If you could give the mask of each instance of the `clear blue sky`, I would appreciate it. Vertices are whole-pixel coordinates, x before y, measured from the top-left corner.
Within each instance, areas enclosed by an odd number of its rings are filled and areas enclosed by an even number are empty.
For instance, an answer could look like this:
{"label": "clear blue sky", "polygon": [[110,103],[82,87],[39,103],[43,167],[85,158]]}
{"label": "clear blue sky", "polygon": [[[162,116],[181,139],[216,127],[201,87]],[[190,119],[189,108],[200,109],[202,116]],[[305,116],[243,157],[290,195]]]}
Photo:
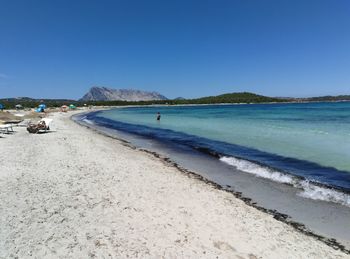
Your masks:
{"label": "clear blue sky", "polygon": [[42,98],[79,98],[93,85],[158,91],[170,98],[179,97],[195,97],[240,91],[249,91],[272,96],[315,96],[329,94],[350,94],[350,0],[218,0],[206,1],[176,0],[172,1],[160,0],[91,1],[57,0],[0,0],[0,98],[23,96]]}

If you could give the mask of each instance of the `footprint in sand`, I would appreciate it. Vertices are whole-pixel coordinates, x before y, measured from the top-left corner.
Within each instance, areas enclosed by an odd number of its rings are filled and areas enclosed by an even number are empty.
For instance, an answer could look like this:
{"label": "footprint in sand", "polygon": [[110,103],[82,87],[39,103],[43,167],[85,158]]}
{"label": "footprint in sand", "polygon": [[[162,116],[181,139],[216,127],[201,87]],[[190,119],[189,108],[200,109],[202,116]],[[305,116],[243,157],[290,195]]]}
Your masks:
{"label": "footprint in sand", "polygon": [[217,241],[213,243],[214,247],[215,247],[221,250],[231,250],[235,252],[237,250],[229,244],[225,242],[221,241]]}

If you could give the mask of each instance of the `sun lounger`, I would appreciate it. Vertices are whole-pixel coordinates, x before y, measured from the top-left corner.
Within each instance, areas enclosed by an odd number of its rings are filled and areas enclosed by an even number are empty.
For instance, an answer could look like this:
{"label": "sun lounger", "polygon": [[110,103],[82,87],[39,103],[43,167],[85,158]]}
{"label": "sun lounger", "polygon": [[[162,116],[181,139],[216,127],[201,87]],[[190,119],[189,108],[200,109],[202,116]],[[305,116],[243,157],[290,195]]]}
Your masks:
{"label": "sun lounger", "polygon": [[37,133],[41,131],[43,131],[48,132],[46,131],[50,130],[50,125],[53,120],[48,118],[43,118],[36,124],[31,124],[33,123],[28,124],[27,129],[28,132],[33,133]]}
{"label": "sun lounger", "polygon": [[14,131],[12,127],[12,124],[2,124],[4,125],[0,125],[0,132],[4,133],[8,133],[7,134],[11,132],[15,132]]}
{"label": "sun lounger", "polygon": [[8,124],[17,125],[23,121],[24,120],[8,120],[3,122],[6,124]]}
{"label": "sun lounger", "polygon": [[50,127],[49,127],[53,120],[53,119],[48,118],[44,118],[40,120],[43,121],[44,121],[46,125],[46,130],[50,130]]}
{"label": "sun lounger", "polygon": [[27,127],[31,121],[29,120],[31,119],[25,119],[16,125],[19,127]]}

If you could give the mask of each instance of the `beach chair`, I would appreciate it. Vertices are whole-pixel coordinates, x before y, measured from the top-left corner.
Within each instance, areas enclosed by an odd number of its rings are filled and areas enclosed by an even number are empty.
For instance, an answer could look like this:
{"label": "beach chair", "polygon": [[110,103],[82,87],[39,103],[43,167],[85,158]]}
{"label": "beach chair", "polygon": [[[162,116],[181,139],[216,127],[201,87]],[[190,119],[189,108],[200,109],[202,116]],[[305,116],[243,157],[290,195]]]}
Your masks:
{"label": "beach chair", "polygon": [[31,122],[30,119],[25,119],[16,125],[19,127],[27,127],[30,123]]}
{"label": "beach chair", "polygon": [[53,119],[48,118],[44,118],[40,120],[43,121],[44,121],[46,125],[45,132],[48,130],[50,130],[50,124],[52,123]]}
{"label": "beach chair", "polygon": [[5,124],[1,125],[0,123],[0,132],[9,134],[10,132],[14,132],[12,125],[13,124]]}
{"label": "beach chair", "polygon": [[53,119],[46,118],[42,118],[37,124],[29,123],[27,127],[27,131],[30,133],[39,133],[41,131],[48,132],[46,131],[50,130],[50,124],[52,123]]}

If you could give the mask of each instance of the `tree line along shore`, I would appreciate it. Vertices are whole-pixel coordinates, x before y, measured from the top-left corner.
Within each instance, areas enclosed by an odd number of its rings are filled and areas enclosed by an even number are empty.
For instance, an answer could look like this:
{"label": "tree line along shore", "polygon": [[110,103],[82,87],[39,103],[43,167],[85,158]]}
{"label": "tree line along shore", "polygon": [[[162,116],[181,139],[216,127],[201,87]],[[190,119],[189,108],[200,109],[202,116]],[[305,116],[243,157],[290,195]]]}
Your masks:
{"label": "tree line along shore", "polygon": [[245,103],[249,104],[254,103],[281,103],[304,102],[350,101],[350,95],[327,96],[304,98],[273,97],[265,96],[247,92],[240,93],[231,93],[214,96],[202,97],[203,98],[187,99],[181,98],[160,100],[144,101],[124,101],[120,100],[100,101],[89,101],[66,99],[34,99],[26,97],[20,98],[8,98],[0,99],[0,104],[2,104],[5,109],[14,109],[18,104],[26,108],[33,108],[44,102],[49,107],[60,107],[63,105],[67,105],[72,104],[76,106],[116,106],[139,105],[179,105],[202,104],[214,104],[233,103],[231,104]]}

